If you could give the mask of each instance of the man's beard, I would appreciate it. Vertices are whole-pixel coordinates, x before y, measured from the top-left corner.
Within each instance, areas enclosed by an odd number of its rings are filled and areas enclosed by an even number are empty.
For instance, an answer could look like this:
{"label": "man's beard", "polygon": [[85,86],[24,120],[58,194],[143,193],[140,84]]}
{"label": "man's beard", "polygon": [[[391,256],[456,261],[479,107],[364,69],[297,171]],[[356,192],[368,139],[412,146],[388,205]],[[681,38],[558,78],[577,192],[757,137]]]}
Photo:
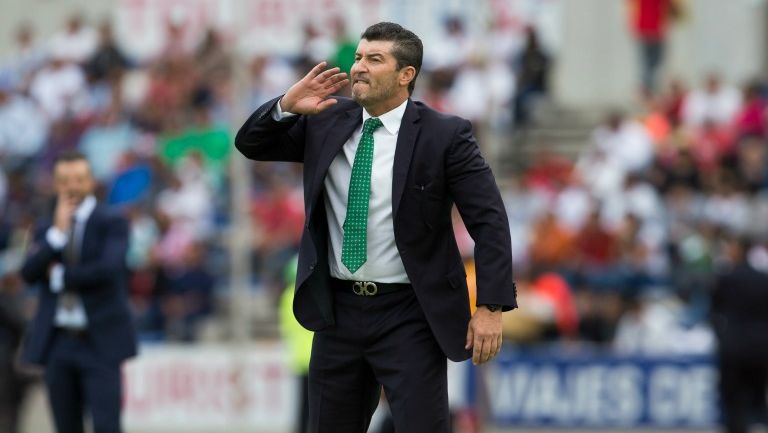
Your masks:
{"label": "man's beard", "polygon": [[370,81],[368,81],[368,91],[363,94],[356,92],[354,85],[352,88],[352,99],[363,106],[374,104],[387,99],[389,97],[394,94],[395,90],[394,79],[393,82],[382,82],[374,89],[372,86]]}

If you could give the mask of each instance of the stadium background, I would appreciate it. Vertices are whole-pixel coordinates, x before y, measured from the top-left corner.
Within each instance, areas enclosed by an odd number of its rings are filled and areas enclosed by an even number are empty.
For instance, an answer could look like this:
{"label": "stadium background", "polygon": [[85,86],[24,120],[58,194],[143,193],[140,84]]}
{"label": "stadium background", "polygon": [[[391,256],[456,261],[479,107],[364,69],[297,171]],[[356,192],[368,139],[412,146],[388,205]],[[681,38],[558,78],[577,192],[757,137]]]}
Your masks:
{"label": "stadium background", "polygon": [[[289,164],[253,164],[232,152],[232,134],[252,108],[283,91],[319,59],[346,66],[360,31],[373,22],[390,19],[415,30],[425,41],[426,55],[415,98],[472,120],[484,152],[495,171],[508,208],[522,309],[505,317],[506,352],[489,367],[452,366],[451,381],[457,431],[504,431],[515,426],[713,430],[717,420],[716,372],[710,359],[716,343],[708,320],[710,280],[722,260],[722,240],[731,232],[766,240],[768,215],[764,110],[768,7],[763,0],[683,0],[665,35],[666,53],[658,83],[651,95],[640,96],[641,63],[632,18],[632,0],[485,0],[481,1],[327,0],[5,0],[0,20],[0,232],[2,291],[27,316],[33,308],[33,288],[23,288],[15,275],[33,219],[47,208],[52,158],[63,149],[79,148],[91,159],[103,199],[124,209],[131,219],[131,300],[144,347],[142,356],[127,366],[126,426],[129,432],[182,431],[290,431],[296,398],[289,356],[279,338],[278,305],[303,222],[299,170]],[[32,385],[24,410],[24,432],[50,431],[48,415],[39,386]],[[471,272],[471,241],[457,219],[457,232]],[[541,46],[525,51],[530,28],[536,31]],[[721,82],[711,98],[703,89],[714,74]],[[766,265],[765,246],[753,250],[754,263]],[[522,91],[544,76],[547,86],[529,93]],[[65,28],[78,15],[82,26],[68,34]]]}

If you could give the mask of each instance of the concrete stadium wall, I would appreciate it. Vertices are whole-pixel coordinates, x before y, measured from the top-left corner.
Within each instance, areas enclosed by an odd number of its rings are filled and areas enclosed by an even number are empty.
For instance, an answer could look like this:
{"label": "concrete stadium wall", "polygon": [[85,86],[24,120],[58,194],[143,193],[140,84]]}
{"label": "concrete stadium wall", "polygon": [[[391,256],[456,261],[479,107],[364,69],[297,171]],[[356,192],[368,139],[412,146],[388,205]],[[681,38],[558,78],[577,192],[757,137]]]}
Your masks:
{"label": "concrete stadium wall", "polygon": [[[567,106],[624,106],[636,101],[639,78],[639,57],[629,29],[626,2],[614,0],[580,0],[562,2],[562,40],[554,79],[558,101]],[[765,0],[687,0],[687,17],[672,28],[667,47],[667,58],[663,78],[681,78],[691,85],[699,84],[708,71],[716,71],[729,81],[736,83],[764,74],[766,39],[767,6]]]}
{"label": "concrete stadium wall", "polygon": [[67,17],[75,11],[82,11],[89,21],[96,21],[109,15],[116,7],[118,0],[3,0],[0,16],[0,53],[7,53],[11,46],[13,36],[19,24],[23,22],[30,22],[35,29],[37,40],[43,40],[61,29]]}

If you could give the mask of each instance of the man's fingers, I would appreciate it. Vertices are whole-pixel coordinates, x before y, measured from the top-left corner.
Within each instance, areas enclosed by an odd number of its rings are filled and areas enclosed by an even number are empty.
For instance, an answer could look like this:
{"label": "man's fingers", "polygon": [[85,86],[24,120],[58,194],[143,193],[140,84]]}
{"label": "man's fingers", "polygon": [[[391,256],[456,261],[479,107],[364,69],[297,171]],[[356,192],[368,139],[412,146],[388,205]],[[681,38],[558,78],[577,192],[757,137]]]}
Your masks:
{"label": "man's fingers", "polygon": [[468,350],[472,348],[474,339],[474,334],[473,330],[471,326],[469,326],[468,329],[466,338],[465,349]]}
{"label": "man's fingers", "polygon": [[323,61],[313,67],[307,75],[307,77],[314,78],[318,76],[323,71],[327,64],[327,62]]}
{"label": "man's fingers", "polygon": [[489,360],[494,349],[493,346],[493,340],[487,337],[483,338],[483,339],[480,363],[484,363]]}
{"label": "man's fingers", "polygon": [[500,334],[497,338],[497,342],[496,351],[495,355],[497,355],[501,350],[503,342],[503,339],[501,335]]}
{"label": "man's fingers", "polygon": [[329,98],[324,100],[317,105],[317,111],[318,113],[324,110],[337,103],[338,101],[333,98]]}
{"label": "man's fingers", "polygon": [[338,84],[343,81],[349,81],[347,78],[347,74],[343,72],[341,72],[331,76],[326,79],[325,83],[322,83],[328,88],[334,87]]}
{"label": "man's fingers", "polygon": [[483,341],[478,335],[474,340],[473,347],[473,364],[477,365],[482,363]]}
{"label": "man's fingers", "polygon": [[489,360],[495,356],[498,352],[498,340],[494,337],[490,337],[486,340],[488,341],[489,349],[488,356],[485,361],[487,362]]}
{"label": "man's fingers", "polygon": [[325,84],[329,84],[324,81],[326,81],[331,77],[340,73],[340,69],[339,67],[335,67],[326,70],[320,73],[315,79],[320,83]]}

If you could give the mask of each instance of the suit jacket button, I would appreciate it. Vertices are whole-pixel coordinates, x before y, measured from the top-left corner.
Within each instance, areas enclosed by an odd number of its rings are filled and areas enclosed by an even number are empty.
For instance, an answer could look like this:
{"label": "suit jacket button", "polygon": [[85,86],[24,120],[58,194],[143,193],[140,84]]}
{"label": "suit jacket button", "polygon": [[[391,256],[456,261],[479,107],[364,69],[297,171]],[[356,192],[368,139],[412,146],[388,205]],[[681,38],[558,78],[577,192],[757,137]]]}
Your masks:
{"label": "suit jacket button", "polygon": [[311,264],[309,267],[309,270],[312,271],[314,270],[315,266],[315,264]]}

